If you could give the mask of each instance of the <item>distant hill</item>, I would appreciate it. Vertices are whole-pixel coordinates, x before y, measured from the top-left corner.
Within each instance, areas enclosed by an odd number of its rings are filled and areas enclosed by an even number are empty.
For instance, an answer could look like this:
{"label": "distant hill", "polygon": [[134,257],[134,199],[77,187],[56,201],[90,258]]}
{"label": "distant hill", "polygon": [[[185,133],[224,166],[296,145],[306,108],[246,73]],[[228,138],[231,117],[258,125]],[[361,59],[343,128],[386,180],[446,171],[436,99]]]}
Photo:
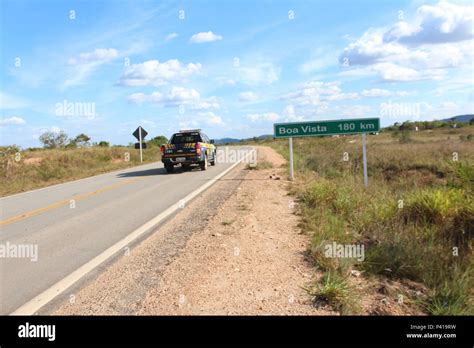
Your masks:
{"label": "distant hill", "polygon": [[264,140],[273,138],[273,135],[268,135],[268,134],[266,135],[262,135],[254,137],[243,139],[241,140],[245,141],[260,140]]}
{"label": "distant hill", "polygon": [[237,143],[244,141],[261,140],[269,139],[273,138],[273,135],[260,135],[260,136],[243,139],[231,138],[226,138],[216,139],[215,142],[216,144]]}
{"label": "distant hill", "polygon": [[241,141],[241,139],[233,138],[223,138],[221,139],[216,139],[215,142],[217,144],[234,143],[237,143]]}
{"label": "distant hill", "polygon": [[443,119],[440,121],[447,122],[451,122],[449,121],[456,122],[462,122],[469,123],[470,120],[474,118],[474,114],[468,114],[464,115],[460,115],[449,118]]}

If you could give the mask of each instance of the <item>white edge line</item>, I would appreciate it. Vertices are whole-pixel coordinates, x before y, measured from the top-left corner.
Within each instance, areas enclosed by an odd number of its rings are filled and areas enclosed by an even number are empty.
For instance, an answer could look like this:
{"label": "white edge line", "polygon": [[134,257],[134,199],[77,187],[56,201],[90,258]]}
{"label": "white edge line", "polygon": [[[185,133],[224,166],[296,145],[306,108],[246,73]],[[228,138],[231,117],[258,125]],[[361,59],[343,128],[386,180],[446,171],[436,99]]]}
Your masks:
{"label": "white edge line", "polygon": [[146,223],[92,259],[52,286],[21,306],[9,315],[34,315],[37,311],[74,284],[91,271],[138,238],[147,232],[176,211],[184,204],[190,201],[213,184],[218,180],[225,175],[249,156],[252,152],[251,150],[247,155],[215,177],[189,194],[184,198],[171,206],[151,220]]}

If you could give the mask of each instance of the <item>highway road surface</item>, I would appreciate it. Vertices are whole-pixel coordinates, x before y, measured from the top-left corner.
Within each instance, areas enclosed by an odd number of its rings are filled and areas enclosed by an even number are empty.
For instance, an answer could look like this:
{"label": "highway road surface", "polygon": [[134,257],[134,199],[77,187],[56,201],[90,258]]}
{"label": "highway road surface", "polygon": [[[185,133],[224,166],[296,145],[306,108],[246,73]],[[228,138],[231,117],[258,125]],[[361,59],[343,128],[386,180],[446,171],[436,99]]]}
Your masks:
{"label": "highway road surface", "polygon": [[[131,234],[149,232],[161,222],[163,215],[179,210],[176,206],[182,207],[184,198],[211,185],[215,178],[232,168],[233,163],[219,163],[215,166],[209,166],[207,171],[193,170],[184,173],[180,168],[173,174],[166,174],[161,162],[154,163],[100,175],[6,197],[0,199],[0,244],[9,254],[0,258],[0,314],[10,314],[21,308],[27,308],[20,313],[33,314],[39,306],[32,301],[43,305],[56,296],[60,289],[64,290],[90,270],[115,253],[131,240],[120,246],[120,241],[129,238]],[[23,244],[23,257],[15,257],[14,251],[18,252]],[[53,287],[59,283],[59,288]]]}

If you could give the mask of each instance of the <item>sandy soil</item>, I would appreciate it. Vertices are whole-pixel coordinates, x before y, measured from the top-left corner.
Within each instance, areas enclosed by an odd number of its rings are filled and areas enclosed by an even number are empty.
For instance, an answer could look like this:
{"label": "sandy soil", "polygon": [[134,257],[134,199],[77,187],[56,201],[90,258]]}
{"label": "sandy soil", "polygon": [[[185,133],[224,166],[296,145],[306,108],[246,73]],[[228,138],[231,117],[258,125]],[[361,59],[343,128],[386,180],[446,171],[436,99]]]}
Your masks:
{"label": "sandy soil", "polygon": [[298,222],[292,197],[287,195],[285,178],[281,167],[286,161],[267,146],[258,149],[259,159],[272,163],[273,169],[249,170],[241,165],[192,202],[160,229],[87,283],[73,290],[65,301],[56,309],[55,314],[133,314],[146,315],[237,314],[314,315],[337,314],[331,311],[315,308],[303,287],[309,284],[315,276],[314,269],[305,259],[305,253],[309,240],[297,227]]}
{"label": "sandy soil", "polygon": [[259,151],[259,160],[271,162],[275,168],[264,170],[250,170],[235,194],[224,205],[220,214],[211,219],[207,228],[201,233],[193,236],[188,243],[187,247],[163,274],[160,286],[149,293],[138,314],[327,314],[314,308],[307,294],[301,287],[307,284],[312,278],[312,268],[305,262],[304,254],[308,241],[306,237],[300,234],[297,227],[298,219],[294,214],[294,203],[286,193],[285,186],[280,167],[285,161],[271,149],[261,147]]}

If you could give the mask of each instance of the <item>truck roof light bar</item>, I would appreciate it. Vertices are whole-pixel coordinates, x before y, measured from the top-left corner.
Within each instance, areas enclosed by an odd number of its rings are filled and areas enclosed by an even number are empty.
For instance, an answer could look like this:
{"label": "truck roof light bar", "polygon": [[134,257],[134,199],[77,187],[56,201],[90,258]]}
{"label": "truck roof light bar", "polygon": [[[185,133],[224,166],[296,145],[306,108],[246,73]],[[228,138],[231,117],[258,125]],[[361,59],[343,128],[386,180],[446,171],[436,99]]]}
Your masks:
{"label": "truck roof light bar", "polygon": [[180,130],[179,133],[184,133],[195,132],[199,132],[202,130],[200,129],[191,129],[187,130]]}

